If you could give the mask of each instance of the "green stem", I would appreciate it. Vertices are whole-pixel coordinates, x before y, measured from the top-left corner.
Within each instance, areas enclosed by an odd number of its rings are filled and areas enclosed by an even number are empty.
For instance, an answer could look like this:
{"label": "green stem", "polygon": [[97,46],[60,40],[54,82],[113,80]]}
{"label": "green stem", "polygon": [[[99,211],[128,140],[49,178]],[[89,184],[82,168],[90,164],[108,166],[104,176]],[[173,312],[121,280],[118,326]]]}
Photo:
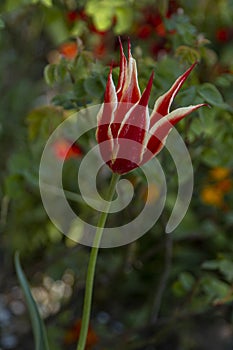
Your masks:
{"label": "green stem", "polygon": [[92,299],[95,270],[98,252],[104,228],[108,214],[111,204],[112,199],[114,195],[117,182],[118,182],[120,175],[113,172],[110,185],[108,195],[106,199],[108,203],[107,204],[105,209],[100,215],[94,240],[92,249],[91,250],[90,258],[87,272],[85,293],[82,317],[81,327],[79,339],[77,347],[77,350],[84,350],[85,348],[88,331],[89,324],[90,320],[91,306]]}

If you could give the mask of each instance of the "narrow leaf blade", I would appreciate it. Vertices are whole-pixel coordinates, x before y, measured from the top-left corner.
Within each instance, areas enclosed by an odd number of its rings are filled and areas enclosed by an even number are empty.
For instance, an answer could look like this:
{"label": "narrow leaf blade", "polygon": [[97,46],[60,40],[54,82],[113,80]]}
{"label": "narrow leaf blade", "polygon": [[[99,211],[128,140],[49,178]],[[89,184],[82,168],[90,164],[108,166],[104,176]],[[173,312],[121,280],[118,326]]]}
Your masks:
{"label": "narrow leaf blade", "polygon": [[45,328],[44,323],[41,317],[36,303],[31,293],[29,285],[21,266],[19,256],[19,252],[16,252],[15,257],[15,267],[18,279],[25,296],[26,301],[28,308],[32,324],[32,326],[35,342],[35,350],[49,350],[49,348],[46,331]]}

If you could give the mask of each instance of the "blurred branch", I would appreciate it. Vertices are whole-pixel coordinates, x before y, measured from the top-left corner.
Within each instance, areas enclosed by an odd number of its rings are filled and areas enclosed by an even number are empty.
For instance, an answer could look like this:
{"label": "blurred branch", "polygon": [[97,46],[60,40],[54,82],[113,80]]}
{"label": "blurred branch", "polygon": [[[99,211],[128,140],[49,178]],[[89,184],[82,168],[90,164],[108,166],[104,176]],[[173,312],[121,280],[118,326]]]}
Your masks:
{"label": "blurred branch", "polygon": [[151,323],[154,324],[157,322],[158,317],[162,301],[164,291],[166,287],[171,267],[172,259],[172,252],[173,244],[172,235],[170,234],[166,234],[165,252],[164,265],[164,270],[161,276],[157,290],[152,308],[151,319]]}
{"label": "blurred branch", "polygon": [[7,217],[8,212],[9,202],[10,201],[8,196],[4,196],[2,199],[1,203],[0,220],[0,232],[2,232],[2,230],[6,223]]}
{"label": "blurred branch", "polygon": [[[147,325],[142,327],[128,329],[125,333],[121,335],[122,342],[119,347],[124,350],[140,350],[150,346],[151,345],[158,345],[166,339],[168,339],[173,333],[177,334],[179,329],[183,330],[184,324],[188,321],[192,320],[198,323],[200,322],[202,318],[208,318],[212,320],[216,313],[220,315],[224,310],[224,305],[220,305],[216,307],[208,307],[201,310],[191,312],[187,310],[181,308],[176,310],[173,314],[168,317],[159,318],[156,324]],[[107,346],[112,347],[116,344],[116,339],[117,338],[113,337]]]}

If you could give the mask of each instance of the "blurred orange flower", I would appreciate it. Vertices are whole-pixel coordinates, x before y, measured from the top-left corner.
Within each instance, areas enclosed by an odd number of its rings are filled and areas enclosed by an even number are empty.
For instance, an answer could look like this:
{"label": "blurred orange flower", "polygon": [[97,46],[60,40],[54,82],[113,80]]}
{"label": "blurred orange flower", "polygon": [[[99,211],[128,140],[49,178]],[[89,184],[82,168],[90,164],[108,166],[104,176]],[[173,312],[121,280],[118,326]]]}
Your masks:
{"label": "blurred orange flower", "polygon": [[64,43],[59,46],[59,53],[64,57],[69,60],[71,60],[75,58],[77,56],[78,52],[78,46],[77,42],[73,41],[69,41]]}
{"label": "blurred orange flower", "polygon": [[218,207],[222,207],[223,205],[223,192],[215,186],[213,185],[209,185],[211,186],[206,186],[202,189],[201,196],[202,202],[208,205],[210,205]]}
{"label": "blurred orange flower", "polygon": [[[81,327],[81,320],[77,320],[74,324],[71,329],[70,329],[66,332],[64,341],[66,345],[70,345],[77,342],[79,338]],[[90,350],[95,346],[98,341],[98,337],[97,335],[91,326],[89,326],[87,337],[87,340],[85,350]]]}
{"label": "blurred orange flower", "polygon": [[144,188],[143,190],[142,197],[144,202],[150,205],[157,202],[159,198],[160,194],[160,188],[154,184],[150,184],[150,187],[148,188]]}
{"label": "blurred orange flower", "polygon": [[218,189],[225,193],[231,192],[230,191],[232,188],[232,181],[228,178],[226,179],[225,179],[221,181],[217,184]]}
{"label": "blurred orange flower", "polygon": [[226,206],[224,202],[224,196],[231,191],[232,187],[232,181],[230,178],[230,170],[229,168],[219,167],[215,167],[209,171],[209,179],[211,183],[203,187],[203,188],[201,192],[201,198],[204,204],[211,205],[219,208],[226,209]]}
{"label": "blurred orange flower", "polygon": [[68,140],[64,139],[60,139],[53,144],[53,148],[55,155],[58,159],[65,160],[72,158],[80,157],[83,153],[81,149],[77,144],[73,143]]}
{"label": "blurred orange flower", "polygon": [[209,172],[212,179],[217,180],[217,181],[222,180],[229,176],[230,174],[230,170],[228,168],[220,167],[216,167]]}

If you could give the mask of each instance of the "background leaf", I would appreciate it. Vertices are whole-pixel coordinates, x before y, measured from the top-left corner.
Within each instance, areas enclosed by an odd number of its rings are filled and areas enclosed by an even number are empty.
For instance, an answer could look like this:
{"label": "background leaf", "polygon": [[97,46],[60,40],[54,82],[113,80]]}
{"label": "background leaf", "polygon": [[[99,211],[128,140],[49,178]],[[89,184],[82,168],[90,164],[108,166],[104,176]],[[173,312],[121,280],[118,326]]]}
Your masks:
{"label": "background leaf", "polygon": [[39,312],[37,305],[32,295],[26,278],[21,266],[18,252],[16,252],[15,257],[15,265],[16,271],[20,284],[25,296],[26,301],[29,311],[31,319],[35,342],[35,350],[49,350],[49,347],[46,333],[44,324]]}

